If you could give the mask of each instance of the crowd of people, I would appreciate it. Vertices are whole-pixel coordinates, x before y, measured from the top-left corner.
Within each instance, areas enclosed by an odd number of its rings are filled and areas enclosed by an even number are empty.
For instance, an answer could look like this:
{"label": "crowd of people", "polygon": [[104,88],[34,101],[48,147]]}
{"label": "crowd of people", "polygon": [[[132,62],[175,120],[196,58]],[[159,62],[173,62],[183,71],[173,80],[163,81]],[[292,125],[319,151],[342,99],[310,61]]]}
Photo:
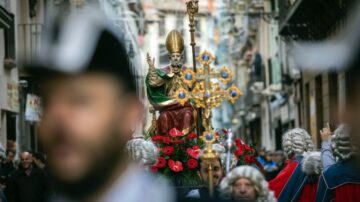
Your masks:
{"label": "crowd of people", "polygon": [[44,154],[36,152],[24,151],[19,154],[19,158],[15,160],[15,151],[11,150],[6,150],[6,156],[2,158],[2,161],[0,165],[0,201],[4,202],[9,201],[45,201],[46,196],[49,194],[49,178],[48,178],[45,166],[46,164],[46,158]]}

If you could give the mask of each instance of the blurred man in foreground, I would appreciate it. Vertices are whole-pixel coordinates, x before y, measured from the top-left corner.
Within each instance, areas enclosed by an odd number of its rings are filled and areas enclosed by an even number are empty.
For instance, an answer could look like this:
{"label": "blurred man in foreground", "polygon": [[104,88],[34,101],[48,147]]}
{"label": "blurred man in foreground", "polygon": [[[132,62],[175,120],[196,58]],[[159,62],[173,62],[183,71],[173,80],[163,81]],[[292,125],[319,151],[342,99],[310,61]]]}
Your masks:
{"label": "blurred man in foreground", "polygon": [[44,38],[44,45],[41,50],[39,61],[32,65],[28,65],[29,72],[37,74],[42,80],[43,116],[39,127],[40,139],[48,158],[48,169],[54,179],[56,196],[52,201],[88,201],[117,202],[172,202],[172,191],[166,183],[157,181],[154,184],[152,176],[130,163],[125,152],[125,146],[141,119],[143,113],[141,105],[136,95],[135,79],[130,66],[126,50],[118,35],[98,11],[86,7],[84,10],[70,16],[57,18],[49,27]]}

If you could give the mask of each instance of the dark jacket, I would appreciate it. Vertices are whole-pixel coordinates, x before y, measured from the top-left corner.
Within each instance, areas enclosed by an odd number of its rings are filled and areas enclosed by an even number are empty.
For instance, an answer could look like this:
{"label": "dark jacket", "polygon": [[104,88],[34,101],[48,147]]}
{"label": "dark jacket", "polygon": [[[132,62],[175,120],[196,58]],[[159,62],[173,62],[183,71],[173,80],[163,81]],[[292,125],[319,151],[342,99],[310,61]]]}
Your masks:
{"label": "dark jacket", "polygon": [[12,174],[14,175],[10,178],[9,183],[6,189],[6,195],[9,202],[42,202],[46,201],[47,193],[48,193],[47,189],[48,185],[47,177],[44,171],[39,168],[34,164],[32,166],[32,170],[31,175],[27,176],[24,169],[19,169]]}

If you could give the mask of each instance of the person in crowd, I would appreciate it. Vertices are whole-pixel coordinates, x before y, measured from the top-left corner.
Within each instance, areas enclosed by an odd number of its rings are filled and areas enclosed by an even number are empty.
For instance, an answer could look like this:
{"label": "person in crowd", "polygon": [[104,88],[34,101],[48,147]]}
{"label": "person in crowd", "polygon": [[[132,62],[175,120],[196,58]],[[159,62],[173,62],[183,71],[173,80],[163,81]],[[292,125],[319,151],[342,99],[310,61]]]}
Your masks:
{"label": "person in crowd", "polygon": [[[224,164],[225,159],[223,154],[225,154],[225,148],[222,146],[218,144],[214,144],[213,146],[214,150],[218,153],[219,157],[212,162],[213,170],[213,177],[214,195],[214,199],[220,199],[219,185],[221,181],[225,175],[225,171]],[[209,183],[208,182],[208,173],[209,171],[207,162],[203,161],[202,161],[200,157],[198,160],[199,168],[198,174],[200,178],[203,182],[203,187],[202,187],[198,189],[191,190],[186,196],[186,198],[193,199],[200,199],[205,201],[206,200],[210,199],[210,197],[208,187]]]}
{"label": "person in crowd", "polygon": [[285,193],[284,188],[287,184],[290,178],[291,177],[296,176],[302,173],[300,164],[303,158],[304,153],[307,152],[313,151],[314,148],[312,140],[308,132],[303,129],[299,128],[294,129],[290,130],[283,135],[282,140],[282,145],[285,153],[288,160],[286,161],[284,169],[277,175],[277,177],[270,181],[269,184],[270,189],[274,191],[275,197],[279,198],[284,191]]}
{"label": "person in crowd", "polygon": [[286,161],[284,154],[285,153],[281,150],[276,150],[278,151],[275,151],[274,161],[276,162],[278,169],[277,174],[284,168],[285,164],[285,159]]}
{"label": "person in crowd", "polygon": [[97,9],[90,6],[85,6],[78,12],[65,16],[57,16],[49,19],[43,34],[43,41],[38,56],[33,63],[24,64],[26,72],[40,77],[40,93],[43,103],[43,109],[42,120],[39,124],[39,140],[42,145],[47,158],[48,171],[52,178],[55,187],[53,201],[93,201],[116,202],[120,201],[143,202],[174,202],[175,196],[172,189],[166,181],[153,180],[153,176],[136,165],[131,164],[125,150],[126,144],[131,138],[143,115],[143,107],[137,96],[134,71],[130,63],[124,40],[120,39],[120,34],[112,27],[105,16]]}
{"label": "person in crowd", "polygon": [[7,150],[6,153],[6,159],[1,165],[1,176],[7,178],[9,178],[11,175],[16,169],[14,164],[15,152],[12,150]]}
{"label": "person in crowd", "polygon": [[41,169],[45,170],[46,164],[46,156],[42,153],[38,152],[34,152],[33,155],[34,163]]}
{"label": "person in crowd", "polygon": [[276,200],[274,196],[273,192],[268,189],[268,184],[261,172],[257,169],[253,167],[249,166],[240,166],[235,168],[227,174],[225,178],[221,181],[220,188],[221,197],[225,199],[230,201],[253,202],[275,202]]}
{"label": "person in crowd", "polygon": [[267,151],[265,157],[265,163],[263,168],[264,168],[266,179],[268,181],[274,178],[275,178],[278,173],[278,168],[276,162],[274,160],[274,152],[270,151]]}
{"label": "person in crowd", "polygon": [[[321,159],[324,170],[325,169],[329,167],[334,164],[335,164],[335,158],[332,151],[331,144],[332,133],[330,128],[329,123],[326,124],[328,125],[321,130],[320,131],[320,136],[322,141],[321,144]],[[336,132],[341,132],[341,130],[346,128],[343,126],[341,126],[342,129],[336,130],[338,131]]]}
{"label": "person in crowd", "polygon": [[[331,149],[333,156],[331,159],[330,152],[326,153],[322,151],[322,162],[324,166],[327,166],[322,173],[320,177],[318,191],[316,197],[316,202],[334,201],[351,202],[360,201],[360,174],[358,169],[356,169],[356,154],[358,154],[356,147],[354,147],[349,134],[350,128],[346,125],[341,125],[335,130],[333,135],[331,138]],[[328,145],[322,144],[323,147]]]}
{"label": "person in crowd", "polygon": [[148,170],[150,166],[156,163],[158,155],[157,147],[155,145],[152,141],[148,141],[143,138],[134,138],[128,142],[126,146],[126,149],[130,159],[142,166],[147,170]]}
{"label": "person in crowd", "polygon": [[7,202],[7,197],[6,199],[5,192],[6,184],[7,182],[5,178],[1,177],[0,178],[0,202]]}
{"label": "person in crowd", "polygon": [[295,201],[302,202],[310,202],[315,201],[319,176],[322,170],[321,157],[320,152],[308,152],[303,154],[303,158],[298,167],[296,168],[283,189],[278,199],[279,202]]}
{"label": "person in crowd", "polygon": [[20,165],[19,169],[15,171],[9,180],[5,191],[7,198],[9,202],[18,202],[29,201],[44,202],[48,200],[48,180],[46,174],[39,168],[36,165],[33,161],[33,155],[29,152],[25,151],[20,154]]}
{"label": "person in crowd", "polygon": [[266,163],[266,150],[263,146],[263,148],[261,148],[258,152],[257,160],[261,165],[263,167],[263,169]]}

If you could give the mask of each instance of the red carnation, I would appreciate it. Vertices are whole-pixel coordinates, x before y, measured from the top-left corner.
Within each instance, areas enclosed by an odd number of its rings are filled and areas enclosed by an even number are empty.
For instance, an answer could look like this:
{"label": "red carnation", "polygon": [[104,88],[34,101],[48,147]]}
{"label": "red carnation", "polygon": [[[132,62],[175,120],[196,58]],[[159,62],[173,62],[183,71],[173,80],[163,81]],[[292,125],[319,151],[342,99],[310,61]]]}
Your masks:
{"label": "red carnation", "polygon": [[255,162],[255,157],[254,156],[246,155],[244,159],[245,162],[249,164],[251,164]]}
{"label": "red carnation", "polygon": [[200,154],[200,150],[199,146],[194,146],[191,148],[187,148],[187,150],[186,150],[190,157],[197,159],[198,158]]}
{"label": "red carnation", "polygon": [[172,155],[174,152],[174,147],[172,146],[167,146],[163,148],[163,151],[165,155]]}
{"label": "red carnation", "polygon": [[194,139],[197,138],[197,134],[193,132],[187,135],[189,136],[186,136],[190,139]]}
{"label": "red carnation", "polygon": [[222,129],[222,131],[225,135],[226,134],[229,132],[225,129]]}
{"label": "red carnation", "polygon": [[249,145],[245,144],[244,145],[244,149],[250,151],[251,149],[251,147]]}
{"label": "red carnation", "polygon": [[174,138],[177,137],[184,135],[183,134],[183,133],[175,128],[172,128],[171,130],[170,128],[169,135]]}
{"label": "red carnation", "polygon": [[176,144],[183,144],[184,142],[184,140],[174,140],[173,143]]}
{"label": "red carnation", "polygon": [[198,167],[198,163],[197,160],[193,159],[189,159],[187,162],[187,167],[190,169],[194,169]]}
{"label": "red carnation", "polygon": [[171,142],[170,138],[165,136],[166,137],[162,137],[162,139],[163,143],[168,144],[172,143]]}
{"label": "red carnation", "polygon": [[168,165],[172,171],[177,172],[179,172],[183,171],[183,166],[181,162],[179,161],[175,161],[171,159],[168,161]]}
{"label": "red carnation", "polygon": [[242,143],[240,139],[238,138],[236,138],[235,141],[236,146],[239,147],[243,144]]}
{"label": "red carnation", "polygon": [[152,137],[152,141],[154,141],[154,142],[162,140],[163,137],[159,135],[154,136]]}
{"label": "red carnation", "polygon": [[156,164],[155,164],[157,168],[164,168],[166,165],[166,159],[162,157],[158,157]]}
{"label": "red carnation", "polygon": [[240,148],[238,148],[235,152],[236,157],[237,156],[239,156],[243,155],[243,150]]}

